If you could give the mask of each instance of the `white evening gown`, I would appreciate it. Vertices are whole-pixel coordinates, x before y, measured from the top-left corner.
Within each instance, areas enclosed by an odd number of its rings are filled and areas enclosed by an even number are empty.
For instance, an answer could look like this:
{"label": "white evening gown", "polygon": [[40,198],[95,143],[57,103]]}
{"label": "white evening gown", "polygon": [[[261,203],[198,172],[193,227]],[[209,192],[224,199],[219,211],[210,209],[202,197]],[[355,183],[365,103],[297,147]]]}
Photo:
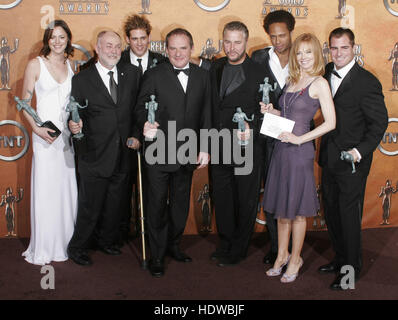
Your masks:
{"label": "white evening gown", "polygon": [[67,246],[72,236],[76,219],[77,209],[77,186],[75,168],[74,153],[69,141],[70,133],[67,127],[68,114],[65,109],[70,97],[71,87],[71,81],[73,73],[68,60],[68,77],[62,84],[58,83],[49,72],[42,58],[38,57],[40,64],[40,76],[35,86],[37,105],[37,112],[42,121],[50,120],[63,132],[51,145],[32,132],[32,139],[33,153],[31,173],[31,237],[28,249],[22,254],[27,262],[39,265],[44,265],[53,261],[60,262],[68,259]]}

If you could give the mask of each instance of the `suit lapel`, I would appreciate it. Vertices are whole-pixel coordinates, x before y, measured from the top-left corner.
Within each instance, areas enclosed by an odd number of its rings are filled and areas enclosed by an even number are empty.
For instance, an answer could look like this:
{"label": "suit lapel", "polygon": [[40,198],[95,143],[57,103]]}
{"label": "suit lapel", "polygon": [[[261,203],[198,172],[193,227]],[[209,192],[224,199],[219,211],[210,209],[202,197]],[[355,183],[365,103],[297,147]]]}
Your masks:
{"label": "suit lapel", "polygon": [[117,105],[119,105],[122,100],[122,96],[123,92],[125,92],[124,88],[126,84],[126,80],[125,78],[126,76],[123,69],[119,66],[117,67],[118,73],[118,77],[117,96]]}
{"label": "suit lapel", "polygon": [[93,85],[98,89],[98,93],[99,92],[107,98],[110,103],[114,104],[113,100],[110,94],[101,77],[95,65],[93,65],[92,68],[91,73],[92,71],[92,77],[91,77]]}
{"label": "suit lapel", "polygon": [[[183,88],[174,70],[174,68],[172,64],[170,63],[168,64],[169,72],[169,73],[171,80],[174,84],[177,89],[181,94],[185,95],[184,89]],[[189,79],[188,77],[188,81],[189,83]]]}
{"label": "suit lapel", "polygon": [[352,88],[352,79],[359,66],[355,63],[354,65],[348,73],[344,78],[335,94],[334,99],[338,98],[341,95]]}

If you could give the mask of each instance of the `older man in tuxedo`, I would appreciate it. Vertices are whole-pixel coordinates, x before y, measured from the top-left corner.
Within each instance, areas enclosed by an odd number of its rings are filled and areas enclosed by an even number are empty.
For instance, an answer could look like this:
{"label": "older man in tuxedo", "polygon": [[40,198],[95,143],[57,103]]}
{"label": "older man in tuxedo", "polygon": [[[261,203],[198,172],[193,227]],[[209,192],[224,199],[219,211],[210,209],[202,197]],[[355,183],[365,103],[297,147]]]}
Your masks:
{"label": "older man in tuxedo", "polygon": [[134,122],[133,112],[139,87],[140,75],[138,68],[130,65],[117,65],[120,59],[122,42],[120,36],[112,31],[102,31],[97,38],[96,51],[98,55],[98,62],[83,70],[72,79],[72,88],[71,95],[82,105],[88,100],[87,108],[80,110],[81,121],[77,124],[70,119],[69,128],[74,134],[82,130],[84,135],[83,139],[75,142],[77,148],[79,179],[78,214],[74,233],[68,247],[68,255],[75,263],[89,266],[92,262],[87,252],[94,234],[100,250],[109,255],[117,255],[122,252],[115,246],[118,236],[121,217],[120,212],[120,205],[126,196],[128,178],[131,168],[131,156],[127,145],[135,149],[139,147],[139,132]]}
{"label": "older man in tuxedo", "polygon": [[[337,120],[335,129],[322,137],[319,162],[322,167],[322,194],[324,203],[325,217],[335,256],[332,262],[319,268],[320,273],[338,273],[330,288],[336,290],[342,290],[341,280],[346,275],[340,273],[341,267],[350,265],[355,271],[355,279],[358,280],[362,265],[361,230],[361,223],[367,177],[371,166],[373,154],[383,136],[388,124],[388,117],[381,85],[375,76],[361,67],[356,63],[354,51],[355,41],[354,33],[349,29],[337,28],[330,33],[329,42],[332,61],[326,68],[325,78],[329,81],[334,99]],[[341,151],[346,151],[352,156],[357,172],[353,172],[351,163],[340,160]]]}
{"label": "older man in tuxedo", "polygon": [[[169,61],[147,71],[144,76],[136,108],[139,115],[139,123],[146,138],[145,167],[146,181],[145,191],[149,242],[151,254],[149,266],[150,273],[155,277],[162,277],[165,271],[164,262],[164,257],[167,253],[174,259],[180,262],[191,262],[192,260],[188,255],[181,251],[180,244],[189,212],[190,194],[193,170],[206,167],[210,157],[204,139],[196,139],[200,134],[200,129],[211,129],[211,93],[208,72],[189,62],[193,48],[193,40],[191,35],[187,30],[178,28],[171,31],[166,37],[166,49],[169,57]],[[151,100],[151,95],[155,95],[155,100],[158,105],[155,115],[156,122],[151,123],[147,120],[146,104]],[[183,128],[195,133],[194,141],[181,139],[177,137]],[[194,144],[192,149],[195,154],[183,155],[178,152],[180,147],[189,143]],[[156,137],[152,144],[147,140]],[[163,135],[164,139],[157,135]]]}

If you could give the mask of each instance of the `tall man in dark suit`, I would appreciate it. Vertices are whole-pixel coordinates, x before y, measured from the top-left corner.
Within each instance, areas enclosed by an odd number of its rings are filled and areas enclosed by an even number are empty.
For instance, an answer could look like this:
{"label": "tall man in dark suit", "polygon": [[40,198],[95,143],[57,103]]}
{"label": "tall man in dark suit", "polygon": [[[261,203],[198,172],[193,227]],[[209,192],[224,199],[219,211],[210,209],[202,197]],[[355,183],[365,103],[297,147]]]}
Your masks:
{"label": "tall man in dark suit", "polygon": [[126,63],[130,63],[138,67],[143,74],[147,70],[161,63],[165,62],[167,58],[160,54],[149,50],[148,47],[150,43],[150,35],[152,28],[149,21],[145,17],[135,14],[130,16],[129,16],[124,24],[124,29],[126,42],[129,44],[129,48],[128,48],[122,52],[121,62]]}
{"label": "tall man in dark suit", "polygon": [[[220,130],[228,130],[230,134],[230,139],[220,139],[220,163],[211,162],[211,170],[212,188],[218,234],[220,242],[215,252],[211,255],[211,259],[218,259],[220,267],[237,264],[246,257],[249,244],[253,230],[257,212],[258,194],[260,179],[260,167],[258,141],[260,121],[259,104],[261,97],[259,90],[260,84],[264,81],[265,70],[256,64],[247,56],[246,51],[249,33],[247,27],[239,21],[234,21],[225,25],[223,33],[223,47],[226,57],[221,58],[212,63],[210,70],[211,83],[213,91],[212,100],[213,128]],[[228,161],[228,156],[224,153],[228,144],[241,150],[237,140],[233,138],[238,125],[233,120],[237,107],[241,108],[248,118],[254,117],[253,121],[245,121],[246,132],[238,137],[239,140],[253,139],[253,152],[246,157],[251,162],[252,170],[243,174],[236,170],[239,166],[232,155],[233,162]],[[250,148],[242,151],[250,153]],[[228,150],[232,154],[232,150]]]}
{"label": "tall man in dark suit", "polygon": [[[276,10],[266,15],[263,22],[263,26],[271,41],[272,46],[261,49],[253,52],[252,57],[253,61],[265,67],[266,73],[270,80],[270,84],[274,87],[275,82],[277,84],[276,89],[269,93],[270,101],[276,109],[279,109],[279,100],[289,74],[289,67],[288,63],[290,50],[292,42],[292,35],[295,25],[295,19],[292,14],[284,10]],[[270,239],[271,245],[270,251],[266,255],[262,261],[266,264],[274,265],[278,252],[278,241],[277,222],[274,218],[274,214],[266,212],[266,216],[267,228]],[[261,173],[262,179],[265,184],[268,168],[270,162],[275,140],[273,138],[261,135],[259,141],[262,147],[262,167]]]}
{"label": "tall man in dark suit", "polygon": [[[329,81],[334,99],[336,114],[336,129],[322,137],[319,162],[322,167],[322,194],[324,203],[325,217],[331,242],[336,255],[332,262],[319,268],[319,273],[339,273],[329,288],[336,290],[342,290],[341,280],[346,275],[340,273],[341,267],[347,265],[353,267],[355,271],[355,279],[358,280],[362,265],[361,230],[361,223],[367,177],[371,166],[373,153],[383,136],[388,124],[388,116],[380,83],[375,76],[361,67],[355,62],[354,55],[355,38],[353,32],[349,29],[337,28],[330,33],[329,43],[332,61],[326,68],[325,78]],[[339,159],[342,151],[347,151],[353,158],[355,162],[356,172],[352,174],[352,164]]]}
{"label": "tall man in dark suit", "polygon": [[71,94],[82,106],[88,99],[88,107],[79,111],[81,118],[80,124],[69,120],[69,128],[74,134],[82,130],[85,137],[80,141],[76,141],[78,153],[79,187],[77,220],[74,233],[68,247],[68,255],[75,263],[89,266],[92,262],[87,253],[87,249],[95,231],[99,249],[107,254],[116,255],[121,253],[119,249],[115,247],[120,225],[120,204],[126,195],[128,177],[131,167],[131,161],[127,141],[130,140],[132,148],[139,148],[139,132],[134,122],[133,111],[139,87],[140,73],[137,67],[129,65],[117,65],[120,59],[122,42],[119,35],[111,31],[103,31],[98,36],[96,50],[98,57],[98,62],[77,74],[72,80],[72,89]]}
{"label": "tall man in dark suit", "polygon": [[[208,148],[202,139],[197,139],[200,135],[199,129],[211,129],[211,89],[207,71],[189,63],[193,46],[193,40],[191,34],[184,29],[175,29],[166,36],[166,48],[169,58],[169,62],[164,63],[146,72],[144,76],[136,108],[140,115],[139,122],[145,137],[152,138],[156,135],[156,140],[151,144],[147,142],[145,156],[146,166],[145,170],[146,178],[146,209],[151,257],[149,268],[152,275],[158,278],[164,274],[164,257],[166,253],[176,260],[182,262],[191,262],[191,258],[180,250],[180,244],[189,212],[190,194],[193,169],[205,167],[209,161]],[[158,105],[155,115],[156,122],[152,124],[147,120],[146,104],[151,100],[150,95],[155,95],[155,100]],[[191,148],[188,155],[179,153],[179,148],[188,144]],[[193,139],[179,136],[184,128],[194,135]]]}

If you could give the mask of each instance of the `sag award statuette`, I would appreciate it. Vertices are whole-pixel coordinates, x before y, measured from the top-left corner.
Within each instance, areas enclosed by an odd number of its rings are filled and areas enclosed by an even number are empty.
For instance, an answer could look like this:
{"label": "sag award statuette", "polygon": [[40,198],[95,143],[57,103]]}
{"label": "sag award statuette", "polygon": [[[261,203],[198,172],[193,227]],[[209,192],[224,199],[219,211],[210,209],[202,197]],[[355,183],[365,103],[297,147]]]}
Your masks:
{"label": "sag award statuette", "polygon": [[354,159],[352,155],[348,152],[346,151],[342,151],[340,157],[340,159],[345,161],[351,163],[352,167],[352,173],[353,175],[356,171],[355,165],[354,163]]}
{"label": "sag award statuette", "polygon": [[150,95],[151,101],[145,103],[145,107],[148,111],[148,118],[147,118],[149,123],[154,124],[155,122],[155,112],[158,108],[158,104],[155,100],[156,96],[154,95]]}
{"label": "sag award statuette", "polygon": [[274,89],[269,83],[269,78],[267,77],[264,78],[264,83],[262,84],[260,84],[259,92],[262,92],[262,102],[267,105],[271,102],[270,101],[269,95],[270,91],[275,91],[277,87],[277,83],[275,81],[274,85]]}
{"label": "sag award statuette", "polygon": [[[66,112],[70,112],[71,120],[76,123],[79,123],[80,119],[79,113],[78,110],[79,108],[82,109],[86,108],[88,105],[88,101],[86,98],[86,104],[83,106],[82,106],[77,102],[73,96],[70,96],[70,100],[66,108]],[[73,135],[73,138],[79,140],[84,137],[84,134],[81,132],[78,133]]]}
{"label": "sag award statuette", "polygon": [[[251,122],[249,121],[253,121],[254,117],[254,114],[253,114],[251,119],[247,118],[246,114],[244,113],[240,107],[238,107],[236,108],[236,112],[234,115],[232,119],[233,122],[238,123],[238,128],[240,132],[245,132],[246,129],[245,124],[245,120]],[[238,143],[240,146],[244,147],[248,145],[249,141],[247,140],[239,140]]]}
{"label": "sag award statuette", "polygon": [[55,126],[53,122],[49,121],[47,121],[43,122],[40,118],[37,113],[29,104],[32,98],[33,94],[32,92],[28,91],[29,95],[30,93],[30,98],[26,99],[21,99],[15,95],[14,100],[15,100],[17,104],[16,106],[18,111],[20,111],[24,109],[34,120],[38,126],[54,130],[56,132],[48,132],[48,134],[52,137],[58,137],[61,133],[61,131]]}

